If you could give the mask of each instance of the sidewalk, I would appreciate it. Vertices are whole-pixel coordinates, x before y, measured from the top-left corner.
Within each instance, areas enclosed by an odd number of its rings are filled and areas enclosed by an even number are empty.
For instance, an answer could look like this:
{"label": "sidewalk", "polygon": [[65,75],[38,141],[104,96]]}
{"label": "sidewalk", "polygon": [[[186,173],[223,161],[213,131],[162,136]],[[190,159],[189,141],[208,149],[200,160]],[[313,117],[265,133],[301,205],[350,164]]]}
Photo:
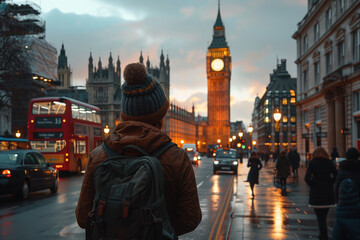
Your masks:
{"label": "sidewalk", "polygon": [[[232,223],[229,227],[228,239],[236,240],[247,239],[254,239],[258,240],[267,239],[318,239],[318,224],[313,209],[308,207],[308,199],[309,189],[304,180],[306,168],[303,166],[299,168],[299,177],[295,178],[290,175],[287,182],[287,195],[281,196],[281,190],[274,185],[273,178],[273,174],[274,164],[272,160],[269,161],[267,166],[260,171],[259,184],[255,186],[255,199],[251,199],[251,191],[248,183],[243,181],[246,181],[248,171],[246,158],[244,161],[239,167],[237,190],[235,190],[235,206]],[[328,215],[328,235],[331,237],[334,220],[335,208],[331,208]]]}

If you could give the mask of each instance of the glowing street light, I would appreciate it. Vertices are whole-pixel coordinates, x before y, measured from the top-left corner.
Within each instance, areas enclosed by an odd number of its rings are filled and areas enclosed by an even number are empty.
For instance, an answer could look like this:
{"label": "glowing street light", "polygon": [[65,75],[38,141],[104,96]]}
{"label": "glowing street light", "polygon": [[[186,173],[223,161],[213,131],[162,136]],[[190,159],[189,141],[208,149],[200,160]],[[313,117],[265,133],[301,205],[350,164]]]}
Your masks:
{"label": "glowing street light", "polygon": [[16,137],[19,138],[21,137],[21,133],[18,129],[17,132],[15,134]]}
{"label": "glowing street light", "polygon": [[240,138],[243,137],[243,132],[239,132],[238,134]]}
{"label": "glowing street light", "polygon": [[236,138],[235,134],[234,136],[233,134],[232,139],[235,140]]}
{"label": "glowing street light", "polygon": [[221,143],[221,139],[217,139],[217,143],[221,144],[219,143]]}
{"label": "glowing street light", "polygon": [[275,121],[275,141],[277,144],[277,159],[279,158],[280,150],[280,141],[279,137],[280,123],[279,123],[282,116],[281,111],[280,113],[279,108],[276,108],[275,112],[273,113],[273,117]]}
{"label": "glowing street light", "polygon": [[109,126],[107,124],[104,129],[104,132],[106,135],[109,134],[110,130]]}

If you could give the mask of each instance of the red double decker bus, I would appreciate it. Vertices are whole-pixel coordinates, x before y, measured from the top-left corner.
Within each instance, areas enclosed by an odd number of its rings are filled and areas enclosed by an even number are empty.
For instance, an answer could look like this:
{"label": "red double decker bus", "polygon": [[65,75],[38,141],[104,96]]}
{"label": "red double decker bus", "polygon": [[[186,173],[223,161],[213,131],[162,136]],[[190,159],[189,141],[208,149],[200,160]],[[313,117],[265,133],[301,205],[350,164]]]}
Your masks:
{"label": "red double decker bus", "polygon": [[81,173],[80,172],[85,169],[90,153],[94,148],[102,143],[102,127],[100,114],[100,110],[98,107],[69,98],[65,97],[46,97],[42,98],[35,98],[30,101],[28,117],[28,138],[31,144],[32,148],[41,152],[49,163],[53,163],[55,168],[59,170]]}

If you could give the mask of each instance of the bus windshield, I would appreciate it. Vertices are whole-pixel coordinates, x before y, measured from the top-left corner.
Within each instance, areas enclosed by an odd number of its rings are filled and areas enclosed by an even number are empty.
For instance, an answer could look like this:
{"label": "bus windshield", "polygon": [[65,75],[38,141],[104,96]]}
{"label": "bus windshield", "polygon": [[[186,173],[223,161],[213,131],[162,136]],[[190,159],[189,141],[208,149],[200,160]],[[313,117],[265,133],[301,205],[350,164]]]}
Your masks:
{"label": "bus windshield", "polygon": [[47,102],[37,102],[33,103],[32,110],[32,114],[36,115],[47,114],[56,114],[54,115],[60,114],[64,114],[65,112],[66,107],[66,103],[61,102],[57,101],[51,101]]}
{"label": "bus windshield", "polygon": [[45,140],[41,141],[31,141],[31,144],[32,148],[42,152],[58,152],[62,151],[65,147],[66,145],[66,141],[64,140],[54,140],[50,141],[48,140]]}

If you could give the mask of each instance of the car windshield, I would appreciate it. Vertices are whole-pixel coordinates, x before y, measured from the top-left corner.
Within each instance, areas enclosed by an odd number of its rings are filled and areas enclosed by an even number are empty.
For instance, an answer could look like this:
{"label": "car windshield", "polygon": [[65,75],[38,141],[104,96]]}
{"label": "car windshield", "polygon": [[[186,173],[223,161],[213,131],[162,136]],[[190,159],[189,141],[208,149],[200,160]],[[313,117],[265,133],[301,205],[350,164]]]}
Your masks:
{"label": "car windshield", "polygon": [[218,150],[216,154],[216,157],[223,158],[236,158],[236,151],[222,150]]}
{"label": "car windshield", "polygon": [[20,154],[16,153],[4,152],[0,152],[0,164],[17,164],[19,157],[20,159]]}

